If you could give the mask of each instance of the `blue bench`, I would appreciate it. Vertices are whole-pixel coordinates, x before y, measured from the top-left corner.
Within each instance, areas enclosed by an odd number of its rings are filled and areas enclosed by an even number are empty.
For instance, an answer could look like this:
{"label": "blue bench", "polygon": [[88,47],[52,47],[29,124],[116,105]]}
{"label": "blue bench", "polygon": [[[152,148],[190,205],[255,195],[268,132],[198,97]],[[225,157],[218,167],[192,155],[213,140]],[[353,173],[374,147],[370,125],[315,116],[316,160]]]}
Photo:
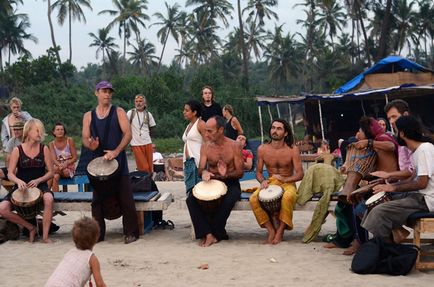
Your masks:
{"label": "blue bench", "polygon": [[79,175],[76,175],[72,178],[61,178],[59,181],[59,186],[62,186],[62,191],[64,192],[68,192],[68,185],[77,185],[78,191],[79,192],[89,191],[88,189],[90,188],[89,181],[87,175],[83,174]]}

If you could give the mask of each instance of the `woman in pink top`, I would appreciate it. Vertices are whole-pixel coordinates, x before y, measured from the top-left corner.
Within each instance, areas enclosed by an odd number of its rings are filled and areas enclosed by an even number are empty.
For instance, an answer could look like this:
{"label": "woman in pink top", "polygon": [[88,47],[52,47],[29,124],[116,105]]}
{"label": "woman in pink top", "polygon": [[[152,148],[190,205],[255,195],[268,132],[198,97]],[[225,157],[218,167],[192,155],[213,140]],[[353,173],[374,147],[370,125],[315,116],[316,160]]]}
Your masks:
{"label": "woman in pink top", "polygon": [[87,282],[91,282],[92,273],[97,287],[105,287],[106,285],[103,280],[100,269],[100,265],[96,255],[91,251],[99,238],[99,225],[95,220],[88,217],[84,217],[79,220],[75,221],[72,231],[72,235],[75,247],[68,251],[46,283],[45,287],[81,287],[85,286]]}
{"label": "woman in pink top", "polygon": [[75,173],[75,163],[77,160],[77,152],[72,138],[66,136],[66,130],[64,124],[57,122],[52,131],[54,137],[53,141],[49,143],[49,146],[54,164],[54,169],[55,173],[51,185],[52,191],[57,192],[59,191],[59,186],[58,182],[61,177],[66,178],[72,178]]}

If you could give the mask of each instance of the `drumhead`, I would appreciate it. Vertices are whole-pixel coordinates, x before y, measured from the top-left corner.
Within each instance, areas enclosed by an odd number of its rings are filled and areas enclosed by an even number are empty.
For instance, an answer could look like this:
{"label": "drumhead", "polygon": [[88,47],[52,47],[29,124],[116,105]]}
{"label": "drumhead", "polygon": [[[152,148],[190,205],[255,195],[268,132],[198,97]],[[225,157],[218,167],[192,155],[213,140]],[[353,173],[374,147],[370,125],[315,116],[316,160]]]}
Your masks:
{"label": "drumhead", "polygon": [[260,190],[259,195],[259,200],[262,201],[268,201],[279,198],[283,193],[283,189],[278,185],[269,185],[267,188]]}
{"label": "drumhead", "polygon": [[193,196],[198,199],[201,200],[205,201],[209,201],[217,199],[226,194],[227,190],[227,187],[225,183],[221,181],[214,179],[212,179],[208,181],[202,181],[196,184],[193,189]]}
{"label": "drumhead", "polygon": [[22,189],[17,189],[12,193],[11,200],[14,205],[21,206],[25,206],[29,204],[31,204],[37,201],[41,196],[41,190],[35,187],[33,188],[29,188],[24,190]]}
{"label": "drumhead", "polygon": [[369,205],[377,201],[386,195],[386,193],[384,192],[381,192],[377,193],[368,198],[365,203],[367,205]]}
{"label": "drumhead", "polygon": [[94,177],[109,176],[115,173],[118,168],[119,165],[117,160],[115,159],[111,160],[107,160],[102,156],[94,159],[88,164],[87,169],[88,173]]}

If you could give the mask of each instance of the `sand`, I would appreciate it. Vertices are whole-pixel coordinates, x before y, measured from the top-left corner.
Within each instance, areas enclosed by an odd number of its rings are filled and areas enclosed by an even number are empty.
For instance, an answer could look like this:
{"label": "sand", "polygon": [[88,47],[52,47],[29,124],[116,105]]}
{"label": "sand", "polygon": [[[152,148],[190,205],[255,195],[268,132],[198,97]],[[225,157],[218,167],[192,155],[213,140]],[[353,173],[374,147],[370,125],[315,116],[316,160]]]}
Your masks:
{"label": "sand", "polygon": [[[407,276],[394,277],[383,275],[356,275],[349,270],[352,258],[342,255],[342,249],[325,250],[322,246],[321,238],[324,234],[335,232],[335,221],[329,216],[317,240],[309,244],[301,243],[303,230],[310,222],[312,211],[296,211],[294,215],[295,230],[285,232],[284,241],[277,246],[263,245],[265,231],[259,228],[252,213],[248,211],[234,211],[229,218],[227,229],[230,239],[207,248],[199,247],[198,242],[191,239],[189,214],[184,201],[184,190],[182,182],[156,182],[160,190],[174,193],[175,201],[164,214],[164,219],[171,219],[175,224],[175,230],[156,230],[144,235],[137,241],[128,245],[123,244],[121,232],[122,228],[121,220],[108,221],[106,240],[96,245],[94,251],[101,263],[102,274],[107,286],[322,286],[431,286],[434,276],[434,271],[422,272],[414,270]],[[38,241],[33,244],[27,243],[25,238],[0,244],[0,286],[43,286],[64,255],[73,245],[70,233],[73,222],[83,214],[79,212],[68,212],[66,216],[56,216],[55,220],[62,228],[52,237],[54,244],[44,244]],[[197,269],[203,264],[208,264],[209,270]],[[244,183],[244,187],[251,186],[257,183],[253,181]]]}

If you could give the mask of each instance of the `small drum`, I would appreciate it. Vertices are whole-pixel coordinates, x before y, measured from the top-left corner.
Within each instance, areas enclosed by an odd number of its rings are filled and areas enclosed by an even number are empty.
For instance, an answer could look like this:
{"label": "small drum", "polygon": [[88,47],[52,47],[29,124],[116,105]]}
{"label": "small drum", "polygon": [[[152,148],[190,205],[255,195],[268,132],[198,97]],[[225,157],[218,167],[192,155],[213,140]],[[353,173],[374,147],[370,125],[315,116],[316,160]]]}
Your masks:
{"label": "small drum", "polygon": [[347,147],[347,153],[345,163],[347,167],[347,172],[356,172],[361,174],[363,179],[371,172],[375,170],[377,158],[377,153],[371,148],[358,149],[352,144]]}
{"label": "small drum", "polygon": [[192,193],[198,202],[204,212],[211,213],[215,212],[221,204],[222,197],[227,193],[227,187],[225,183],[218,180],[212,179],[208,181],[202,181],[196,184],[193,189]]}
{"label": "small drum", "polygon": [[95,179],[102,181],[108,180],[109,179],[115,174],[119,167],[118,161],[115,159],[111,160],[107,160],[102,156],[96,158],[89,162],[87,169],[88,174]]}
{"label": "small drum", "polygon": [[378,193],[373,195],[369,198],[366,200],[365,204],[368,210],[369,211],[373,209],[376,206],[382,203],[390,201],[390,199],[389,195],[385,192],[380,192]]}
{"label": "small drum", "polygon": [[1,184],[8,192],[12,192],[15,185],[15,183],[11,181],[4,179],[1,180]]}
{"label": "small drum", "polygon": [[43,195],[40,189],[36,188],[29,188],[25,190],[20,189],[16,189],[11,196],[11,202],[19,215],[25,219],[31,219],[36,217],[43,208],[43,204],[42,195]]}
{"label": "small drum", "polygon": [[276,185],[270,185],[266,188],[261,190],[260,191],[258,196],[260,204],[262,208],[271,213],[274,213],[279,211],[281,207],[281,201],[283,194],[283,190],[280,186]]}

